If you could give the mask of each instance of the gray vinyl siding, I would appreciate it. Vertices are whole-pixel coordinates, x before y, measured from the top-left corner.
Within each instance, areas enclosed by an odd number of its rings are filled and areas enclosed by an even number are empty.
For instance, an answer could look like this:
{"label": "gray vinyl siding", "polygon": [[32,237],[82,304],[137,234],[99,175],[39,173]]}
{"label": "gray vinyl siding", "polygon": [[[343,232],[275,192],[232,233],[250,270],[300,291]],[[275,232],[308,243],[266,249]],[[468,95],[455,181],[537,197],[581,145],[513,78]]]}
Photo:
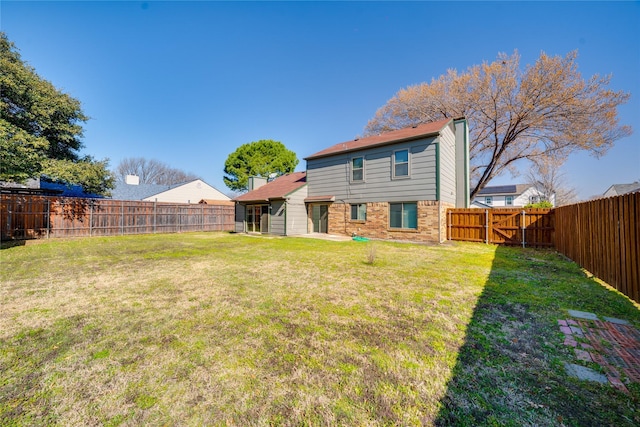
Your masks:
{"label": "gray vinyl siding", "polygon": [[456,204],[456,172],[455,145],[456,141],[453,126],[447,126],[442,130],[439,142],[439,151],[440,163],[439,168],[440,200],[447,203],[454,205]]}
{"label": "gray vinyl siding", "polygon": [[[405,142],[322,158],[307,160],[308,197],[330,195],[335,197],[336,202],[343,201],[347,203],[397,201],[428,200],[436,200],[436,151],[435,144],[439,140],[435,137],[421,139]],[[392,179],[392,157],[395,150],[410,149],[410,178]],[[364,156],[364,182],[350,183],[350,160],[360,155]]]}
{"label": "gray vinyl siding", "polygon": [[241,204],[237,203],[235,205],[235,231],[240,233],[245,231],[245,206]]}
{"label": "gray vinyl siding", "polygon": [[286,232],[287,235],[296,235],[305,234],[308,232],[307,225],[307,214],[304,200],[308,194],[308,186],[306,185],[288,195],[286,218],[287,223]]}
{"label": "gray vinyl siding", "polygon": [[286,200],[277,200],[275,201],[271,201],[270,208],[270,225],[269,234],[278,235],[285,235],[285,218],[286,216],[285,211],[287,207],[285,201]]}

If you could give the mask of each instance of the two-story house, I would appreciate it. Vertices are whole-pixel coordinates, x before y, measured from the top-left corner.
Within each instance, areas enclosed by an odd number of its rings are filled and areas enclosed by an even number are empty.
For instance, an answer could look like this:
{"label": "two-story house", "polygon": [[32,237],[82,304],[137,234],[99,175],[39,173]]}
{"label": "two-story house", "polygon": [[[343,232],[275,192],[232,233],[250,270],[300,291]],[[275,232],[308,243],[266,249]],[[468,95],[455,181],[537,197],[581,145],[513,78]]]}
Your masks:
{"label": "two-story house", "polygon": [[[434,122],[340,143],[306,157],[307,169],[304,177],[293,174],[280,177],[273,181],[236,198],[236,231],[258,231],[286,235],[308,233],[327,233],[389,239],[440,242],[446,240],[446,209],[469,206],[468,127],[465,119],[446,119]],[[287,217],[299,219],[294,224],[285,227]],[[299,220],[301,212],[306,216],[306,224],[301,225]],[[298,200],[304,193],[304,206]]]}
{"label": "two-story house", "polygon": [[548,198],[534,186],[530,184],[514,184],[510,185],[488,186],[479,191],[472,202],[471,207],[476,208],[516,208],[546,200],[550,202],[555,206],[555,194]]}

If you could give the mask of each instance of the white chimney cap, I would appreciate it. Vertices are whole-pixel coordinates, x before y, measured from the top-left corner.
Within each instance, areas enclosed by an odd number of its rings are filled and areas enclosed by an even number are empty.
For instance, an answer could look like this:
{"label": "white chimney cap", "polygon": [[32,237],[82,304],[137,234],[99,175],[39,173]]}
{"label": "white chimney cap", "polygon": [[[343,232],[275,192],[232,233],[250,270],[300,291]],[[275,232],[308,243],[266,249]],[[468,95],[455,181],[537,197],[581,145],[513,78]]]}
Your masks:
{"label": "white chimney cap", "polygon": [[125,179],[125,183],[131,185],[139,185],[139,180],[140,180],[139,176],[135,175],[127,175]]}

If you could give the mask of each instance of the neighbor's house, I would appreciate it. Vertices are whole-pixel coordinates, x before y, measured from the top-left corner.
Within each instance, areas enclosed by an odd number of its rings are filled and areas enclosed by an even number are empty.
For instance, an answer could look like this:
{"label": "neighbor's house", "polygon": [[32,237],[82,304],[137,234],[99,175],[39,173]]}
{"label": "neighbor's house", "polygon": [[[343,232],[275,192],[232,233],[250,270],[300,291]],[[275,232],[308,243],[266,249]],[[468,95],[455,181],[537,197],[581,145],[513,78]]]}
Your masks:
{"label": "neighbor's house", "polygon": [[[531,203],[537,203],[546,199],[544,195],[537,190],[535,186],[528,184],[515,184],[513,185],[488,186],[479,191],[471,203],[471,207],[476,208],[507,208],[522,207]],[[550,202],[555,206],[555,196],[552,196]]]}
{"label": "neighbor's house", "polygon": [[621,195],[629,193],[640,191],[640,182],[634,182],[629,184],[615,184],[611,186],[607,189],[603,195],[603,197],[609,197]]}
{"label": "neighbor's house", "polygon": [[304,201],[307,196],[306,172],[295,172],[277,178],[271,182],[267,182],[266,178],[254,177],[249,177],[249,192],[235,198],[236,206],[236,232],[258,232],[284,236],[293,235],[307,234],[307,215]]}
{"label": "neighbor's house", "polygon": [[469,206],[468,129],[466,119],[447,119],[340,143],[307,157],[307,187],[308,195],[306,199],[308,232],[351,235],[387,239],[440,242],[446,240],[446,209]]}
{"label": "neighbor's house", "polygon": [[7,182],[0,181],[0,193],[5,194],[28,195],[85,198],[102,198],[105,196],[85,192],[82,186],[74,184],[68,184],[60,182],[56,182],[51,180],[45,176],[29,179],[24,183]]}
{"label": "neighbor's house", "polygon": [[111,192],[111,198],[115,200],[132,200],[151,201],[171,203],[197,204],[203,200],[211,201],[230,202],[230,198],[200,179],[197,179],[183,183],[171,185],[147,184],[139,184],[139,177],[132,175],[128,175],[125,182],[117,182],[115,187]]}

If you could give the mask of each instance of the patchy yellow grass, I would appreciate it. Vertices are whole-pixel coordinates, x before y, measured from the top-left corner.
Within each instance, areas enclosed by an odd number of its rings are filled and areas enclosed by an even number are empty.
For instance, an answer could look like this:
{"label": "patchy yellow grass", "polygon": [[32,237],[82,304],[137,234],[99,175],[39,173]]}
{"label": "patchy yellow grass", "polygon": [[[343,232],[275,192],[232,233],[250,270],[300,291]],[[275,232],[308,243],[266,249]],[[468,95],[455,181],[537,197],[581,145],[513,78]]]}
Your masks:
{"label": "patchy yellow grass", "polygon": [[377,243],[375,264],[368,261],[369,248],[357,242],[331,242],[306,239],[259,239],[212,233],[54,241],[2,250],[2,309],[0,316],[2,379],[0,420],[11,424],[116,425],[146,424],[197,425],[401,424],[416,425],[434,421],[464,334],[464,329],[490,270],[492,249],[480,246],[435,247]]}
{"label": "patchy yellow grass", "polygon": [[630,387],[630,395],[622,395],[608,385],[585,385],[567,377],[561,367],[575,358],[563,345],[556,321],[570,307],[640,323],[640,312],[624,298],[583,275],[578,267],[550,252],[503,248],[478,244],[418,245],[376,242],[374,262],[370,244],[290,238],[265,238],[213,233],[196,233],[50,241],[0,250],[0,426],[9,425],[297,425],[636,425],[640,420],[639,390]]}

